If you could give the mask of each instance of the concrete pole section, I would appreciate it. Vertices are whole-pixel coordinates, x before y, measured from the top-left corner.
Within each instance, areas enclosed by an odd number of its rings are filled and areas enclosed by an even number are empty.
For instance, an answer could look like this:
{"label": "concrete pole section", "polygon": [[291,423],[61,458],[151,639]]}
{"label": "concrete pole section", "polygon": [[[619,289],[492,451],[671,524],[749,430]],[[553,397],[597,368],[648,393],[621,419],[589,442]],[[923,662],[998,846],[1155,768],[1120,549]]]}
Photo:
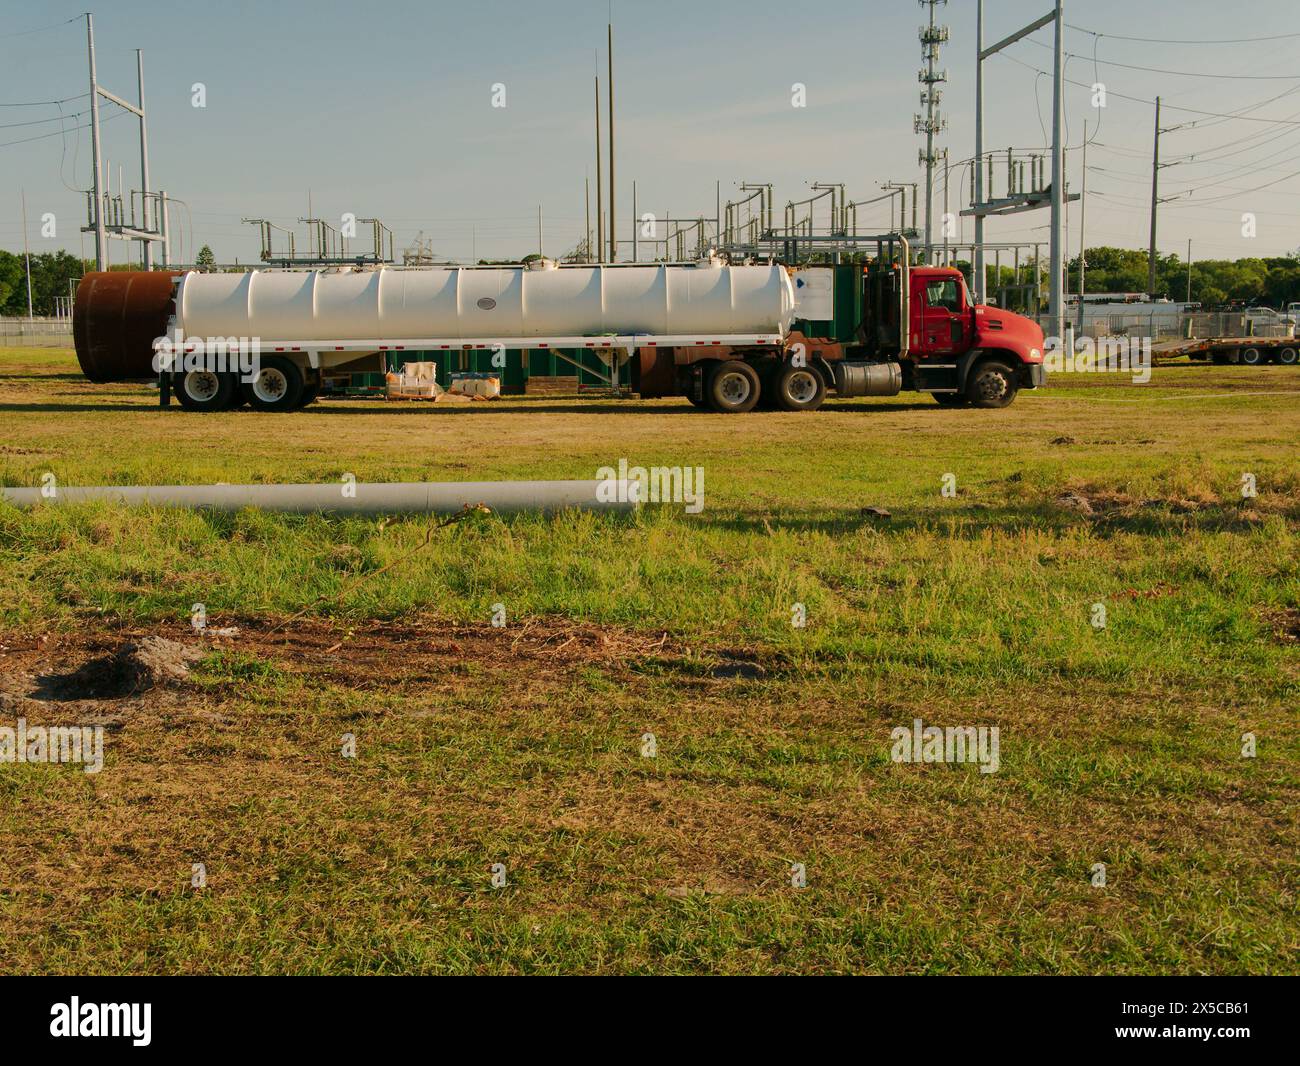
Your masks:
{"label": "concrete pole section", "polygon": [[1,488],[0,497],[17,507],[102,501],[139,505],[166,506],[232,512],[249,507],[273,512],[386,514],[403,513],[451,514],[482,504],[498,514],[537,511],[549,514],[569,509],[590,511],[631,512],[637,507],[638,482],[617,479],[606,481],[461,482],[457,483],[374,483],[293,485],[132,486],[57,487],[49,497],[45,488]]}

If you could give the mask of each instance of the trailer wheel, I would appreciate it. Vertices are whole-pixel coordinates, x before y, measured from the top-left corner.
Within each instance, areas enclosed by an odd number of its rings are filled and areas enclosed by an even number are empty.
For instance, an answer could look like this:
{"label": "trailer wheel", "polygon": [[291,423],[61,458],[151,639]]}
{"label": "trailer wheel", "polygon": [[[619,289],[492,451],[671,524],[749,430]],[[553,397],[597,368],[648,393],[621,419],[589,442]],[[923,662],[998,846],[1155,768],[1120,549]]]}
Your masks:
{"label": "trailer wheel", "polygon": [[761,390],[760,380],[756,371],[745,362],[733,360],[723,363],[714,369],[709,378],[705,393],[709,409],[721,413],[743,413],[752,410],[758,402]]}
{"label": "trailer wheel", "polygon": [[304,392],[304,384],[301,370],[290,360],[280,356],[268,356],[262,358],[258,375],[254,380],[241,386],[242,392],[251,409],[265,411],[290,411],[299,406]]}
{"label": "trailer wheel", "polygon": [[1261,364],[1265,361],[1262,351],[1257,348],[1252,347],[1241,350],[1240,357],[1240,363],[1244,365],[1256,366]]}
{"label": "trailer wheel", "polygon": [[971,405],[978,408],[992,409],[1006,407],[1013,401],[1018,391],[1013,369],[1002,362],[988,361],[977,366],[967,380],[965,396]]}
{"label": "trailer wheel", "polygon": [[817,410],[823,404],[826,394],[826,385],[820,373],[810,366],[796,366],[787,363],[774,371],[769,380],[772,402],[777,409],[793,412]]}
{"label": "trailer wheel", "polygon": [[1279,350],[1277,354],[1277,359],[1280,364],[1287,365],[1295,365],[1297,362],[1297,349],[1293,347],[1286,347]]}
{"label": "trailer wheel", "polygon": [[224,411],[232,408],[238,385],[233,375],[207,370],[196,370],[173,376],[173,389],[181,406],[186,410],[207,412]]}

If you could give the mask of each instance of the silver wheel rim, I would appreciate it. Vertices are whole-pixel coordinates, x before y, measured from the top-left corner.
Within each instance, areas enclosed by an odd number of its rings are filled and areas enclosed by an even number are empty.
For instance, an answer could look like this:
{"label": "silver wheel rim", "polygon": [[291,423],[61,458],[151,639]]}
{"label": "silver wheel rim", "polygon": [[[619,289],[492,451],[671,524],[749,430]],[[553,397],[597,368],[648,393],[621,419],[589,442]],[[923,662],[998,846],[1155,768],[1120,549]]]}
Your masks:
{"label": "silver wheel rim", "polygon": [[286,375],[280,370],[273,368],[264,368],[259,374],[253,383],[252,390],[254,397],[260,402],[270,404],[281,400],[288,391],[288,381]]}
{"label": "silver wheel rim", "polygon": [[185,375],[183,385],[186,395],[192,400],[199,403],[211,402],[217,395],[220,389],[220,382],[216,374],[211,371],[192,371]]}
{"label": "silver wheel rim", "polygon": [[818,383],[812,372],[805,370],[800,370],[788,377],[786,389],[789,397],[795,404],[804,405],[814,401],[818,391]]}
{"label": "silver wheel rim", "polygon": [[980,375],[977,382],[977,388],[981,398],[985,400],[994,400],[1001,399],[1006,394],[1008,386],[1006,379],[1001,373],[989,371]]}
{"label": "silver wheel rim", "polygon": [[737,372],[727,372],[720,380],[718,384],[718,394],[727,406],[739,406],[748,401],[752,390],[750,381],[744,374]]}

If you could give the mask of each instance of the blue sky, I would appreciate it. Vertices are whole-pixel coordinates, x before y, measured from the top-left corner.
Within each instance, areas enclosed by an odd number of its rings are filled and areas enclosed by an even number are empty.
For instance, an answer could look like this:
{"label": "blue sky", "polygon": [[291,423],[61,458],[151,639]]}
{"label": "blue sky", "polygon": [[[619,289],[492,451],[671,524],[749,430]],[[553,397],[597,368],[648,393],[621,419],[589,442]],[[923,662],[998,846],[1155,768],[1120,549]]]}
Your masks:
{"label": "blue sky", "polygon": [[[569,250],[583,234],[583,178],[594,176],[592,75],[605,72],[606,0],[251,3],[121,1],[95,10],[100,83],[128,99],[135,99],[135,48],[144,48],[153,181],[190,207],[179,253],[207,242],[222,261],[255,259],[258,233],[239,218],[258,215],[293,225],[308,209],[337,221],[344,212],[385,219],[402,247],[421,231],[445,257],[520,255],[536,249],[536,209],[543,207],[548,255]],[[918,109],[921,7],[907,0],[614,1],[620,229],[629,236],[633,178],[642,211],[713,215],[717,180],[725,201],[742,181],[775,182],[778,207],[808,194],[808,182],[845,182],[853,199],[876,195],[881,181],[922,181],[911,117]],[[1282,253],[1300,245],[1300,105],[1300,13],[1292,0],[1075,3],[1066,6],[1069,79],[1107,84],[1108,106],[1099,112],[1084,88],[1070,87],[1066,105],[1070,144],[1080,145],[1084,119],[1098,134],[1088,153],[1087,243],[1145,247],[1153,115],[1149,100],[1159,93],[1167,107],[1161,125],[1184,127],[1162,137],[1162,192],[1188,194],[1161,207],[1160,250],[1206,258]],[[89,131],[29,139],[58,130],[58,108],[0,106],[0,247],[22,248],[19,189],[26,189],[32,250],[82,247],[83,189],[89,182]],[[81,3],[0,3],[0,105],[57,100],[87,92],[85,37]],[[1028,68],[1050,68],[1049,29],[986,64],[988,147],[1039,147],[1050,133],[1050,80]],[[942,110],[950,125],[940,141],[957,161],[973,154],[974,0],[953,0],[938,16],[952,31],[940,63],[949,73]],[[104,104],[104,157],[138,185],[135,119]],[[1049,0],[987,0],[985,33],[990,41],[1046,12]],[[990,240],[1046,240],[1045,210],[990,224]],[[1272,40],[1214,45],[1123,41],[1118,36],[1192,40],[1273,36]],[[1177,108],[1285,120],[1291,124],[1218,119]],[[57,216],[58,237],[40,238],[37,219],[47,211]],[[952,204],[967,194],[964,167],[952,171]],[[1081,153],[1072,151],[1068,166],[1072,192],[1080,189]],[[807,108],[791,107],[791,83],[807,85]],[[1255,214],[1257,237],[1241,236],[1243,211]],[[207,107],[191,107],[193,83],[206,85]],[[1077,204],[1070,214],[1070,253],[1078,252]],[[506,85],[506,108],[491,107],[493,84]],[[63,104],[66,114],[86,109],[85,96]],[[861,221],[883,228],[887,217],[878,211]]]}

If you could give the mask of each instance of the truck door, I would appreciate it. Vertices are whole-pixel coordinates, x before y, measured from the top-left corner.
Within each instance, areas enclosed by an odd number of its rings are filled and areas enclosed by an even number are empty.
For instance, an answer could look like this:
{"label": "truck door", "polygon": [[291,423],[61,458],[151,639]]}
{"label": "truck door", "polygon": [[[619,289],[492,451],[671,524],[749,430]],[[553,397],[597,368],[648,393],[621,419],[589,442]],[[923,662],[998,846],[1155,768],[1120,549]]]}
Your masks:
{"label": "truck door", "polygon": [[967,335],[968,310],[965,306],[963,287],[956,278],[917,277],[919,294],[921,335],[918,356],[941,356],[962,353],[968,345]]}

